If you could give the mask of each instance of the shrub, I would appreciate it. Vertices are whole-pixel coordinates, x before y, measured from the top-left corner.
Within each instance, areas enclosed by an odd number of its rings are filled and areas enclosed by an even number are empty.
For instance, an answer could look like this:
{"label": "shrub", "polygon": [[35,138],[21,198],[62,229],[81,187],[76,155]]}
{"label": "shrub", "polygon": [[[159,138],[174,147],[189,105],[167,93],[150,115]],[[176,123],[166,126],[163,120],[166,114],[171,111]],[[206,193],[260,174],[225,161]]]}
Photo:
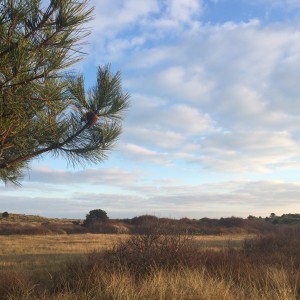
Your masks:
{"label": "shrub", "polygon": [[86,215],[86,219],[85,219],[83,224],[84,226],[88,226],[94,222],[97,221],[105,221],[109,219],[106,212],[104,210],[100,209],[90,210],[89,214]]}
{"label": "shrub", "polygon": [[137,277],[144,274],[149,274],[153,268],[172,269],[184,266],[188,266],[192,267],[197,266],[197,254],[199,249],[193,241],[193,237],[182,234],[174,234],[173,232],[167,233],[156,228],[154,231],[143,234],[132,235],[127,241],[121,241],[111,250],[105,251],[105,260],[111,265],[115,264],[117,267],[127,269]]}
{"label": "shrub", "polygon": [[3,218],[8,218],[9,217],[9,213],[7,212],[3,212],[2,215]]}
{"label": "shrub", "polygon": [[285,265],[292,261],[295,267],[300,267],[300,259],[299,255],[300,251],[300,226],[295,226],[293,227],[275,228],[273,231],[265,235],[263,235],[257,238],[250,239],[246,239],[243,247],[245,254],[253,260],[261,262],[271,265],[275,263]]}
{"label": "shrub", "polygon": [[221,218],[220,220],[220,224],[221,226],[230,227],[243,227],[245,223],[243,219],[241,218],[235,217],[231,217],[229,218]]}

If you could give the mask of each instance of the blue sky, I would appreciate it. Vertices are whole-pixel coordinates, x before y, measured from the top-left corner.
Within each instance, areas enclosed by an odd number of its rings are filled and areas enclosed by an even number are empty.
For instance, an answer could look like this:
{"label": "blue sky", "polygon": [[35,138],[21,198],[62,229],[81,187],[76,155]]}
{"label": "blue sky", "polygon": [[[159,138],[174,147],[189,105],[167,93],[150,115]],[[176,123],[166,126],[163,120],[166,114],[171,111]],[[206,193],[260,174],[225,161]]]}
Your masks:
{"label": "blue sky", "polygon": [[95,79],[97,66],[111,63],[113,71],[121,70],[124,90],[131,94],[131,105],[126,114],[122,135],[114,149],[103,164],[73,169],[60,159],[55,159],[48,155],[35,161],[22,184],[22,188],[0,185],[1,210],[20,213],[36,214],[53,217],[68,217],[83,218],[91,209],[100,208],[106,210],[110,217],[130,217],[145,214],[176,218],[187,217],[191,218],[260,215],[300,212],[300,74],[300,2],[296,0],[135,0],[95,0],[90,3],[95,6],[94,20],[88,25],[93,29],[85,47],[87,57],[73,68],[84,74],[88,86],[92,86]]}

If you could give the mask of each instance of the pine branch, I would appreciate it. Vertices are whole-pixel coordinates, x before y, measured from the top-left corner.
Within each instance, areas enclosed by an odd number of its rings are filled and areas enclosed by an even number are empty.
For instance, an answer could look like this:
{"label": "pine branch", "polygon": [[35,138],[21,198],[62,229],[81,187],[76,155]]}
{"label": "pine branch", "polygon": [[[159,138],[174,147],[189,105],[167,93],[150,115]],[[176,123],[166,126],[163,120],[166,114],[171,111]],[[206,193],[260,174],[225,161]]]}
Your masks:
{"label": "pine branch", "polygon": [[29,160],[35,157],[52,150],[59,149],[71,141],[82,133],[89,125],[87,124],[85,124],[82,128],[68,138],[64,141],[60,143],[57,143],[48,147],[35,151],[31,153],[17,158],[10,161],[4,162],[0,164],[0,169],[4,169],[9,168],[13,165],[17,164],[21,162]]}
{"label": "pine branch", "polygon": [[[47,10],[42,19],[36,26],[32,26],[31,31],[24,35],[22,39],[26,39],[33,35],[40,29],[44,26],[48,19],[52,16],[56,9],[54,6],[50,11],[48,11],[49,9],[52,5],[50,4]],[[19,41],[13,43],[7,47],[5,51],[0,52],[0,59],[5,55],[18,47],[20,43],[20,40],[17,40]]]}
{"label": "pine branch", "polygon": [[63,156],[72,163],[99,162],[106,158],[106,153],[114,144],[121,132],[121,117],[128,104],[128,95],[122,92],[120,77],[120,72],[112,77],[109,65],[99,68],[96,87],[85,93],[83,76],[70,76],[62,71],[79,59],[81,54],[78,41],[88,32],[80,26],[89,19],[91,10],[86,9],[86,0],[50,0],[50,4],[44,13],[40,8],[40,1],[31,0],[25,1],[3,0],[0,4],[0,9],[5,15],[0,17],[3,21],[0,26],[0,180],[5,182],[10,181],[16,183],[22,175],[22,169],[26,168],[32,159],[47,152]]}

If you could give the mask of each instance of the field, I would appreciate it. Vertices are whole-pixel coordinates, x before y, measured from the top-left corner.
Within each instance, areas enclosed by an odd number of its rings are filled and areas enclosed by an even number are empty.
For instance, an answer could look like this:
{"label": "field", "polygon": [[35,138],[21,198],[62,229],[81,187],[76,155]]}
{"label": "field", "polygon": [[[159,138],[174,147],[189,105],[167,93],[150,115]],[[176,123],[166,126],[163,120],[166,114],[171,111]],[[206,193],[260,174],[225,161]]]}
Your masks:
{"label": "field", "polygon": [[[223,233],[215,235],[188,234],[179,230],[176,223],[159,222],[155,219],[134,227],[129,223],[129,228],[137,233],[125,234],[99,234],[87,233],[75,234],[77,226],[67,221],[40,219],[36,217],[22,218],[22,223],[17,215],[10,219],[12,226],[2,220],[0,228],[4,234],[0,235],[0,300],[30,300],[34,299],[41,300],[71,300],[126,299],[135,300],[154,299],[247,300],[267,299],[274,300],[300,300],[300,228],[298,224],[290,225],[266,225],[259,219],[254,227],[246,227],[252,229],[246,232],[244,228],[219,227]],[[35,234],[10,234],[9,230],[20,233],[20,229]],[[230,224],[240,221],[232,218],[225,221]],[[111,229],[115,222],[105,225],[105,229]],[[51,230],[51,234],[37,234]],[[261,230],[254,234],[252,228]],[[65,234],[68,229],[73,234]],[[209,227],[212,231],[217,228]]]}
{"label": "field", "polygon": [[111,247],[120,237],[115,235],[75,234],[73,235],[22,235],[0,236],[1,249],[0,250],[0,269],[21,270],[35,270],[49,269],[49,267],[54,270],[63,263],[68,260],[85,254],[92,251],[97,251]]}
{"label": "field", "polygon": [[[75,257],[82,256],[90,252],[99,251],[110,248],[119,241],[128,239],[129,235],[103,234],[74,234],[70,235],[22,235],[0,236],[0,270],[8,269],[13,270],[36,270],[49,269],[49,265],[53,271],[63,263]],[[233,247],[240,247],[245,237],[250,236],[240,235],[234,235],[212,236],[198,236],[193,239],[203,246],[213,249],[218,249],[226,247],[230,244]]]}

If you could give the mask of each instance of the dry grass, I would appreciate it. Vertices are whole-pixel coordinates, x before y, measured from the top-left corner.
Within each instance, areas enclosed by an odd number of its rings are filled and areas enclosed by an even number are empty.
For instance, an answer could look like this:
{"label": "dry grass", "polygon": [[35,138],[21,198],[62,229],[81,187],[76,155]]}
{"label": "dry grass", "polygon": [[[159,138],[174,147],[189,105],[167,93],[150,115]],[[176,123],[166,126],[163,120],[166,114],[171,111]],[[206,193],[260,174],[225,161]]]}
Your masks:
{"label": "dry grass", "polygon": [[204,247],[207,249],[218,250],[224,248],[232,247],[233,248],[241,248],[243,244],[245,239],[250,239],[255,237],[256,235],[252,234],[248,234],[242,233],[244,234],[230,234],[216,235],[212,235],[194,236],[194,240],[200,244],[198,245]]}
{"label": "dry grass", "polygon": [[68,224],[73,222],[71,221],[78,221],[78,219],[55,218],[48,218],[36,215],[29,215],[21,214],[9,213],[9,217],[7,218],[0,217],[0,223],[16,223],[20,224],[37,223],[49,222],[63,224]]}
{"label": "dry grass", "polygon": [[[119,235],[90,234],[70,235],[0,236],[0,300],[16,299],[21,300],[38,299],[69,300],[84,299],[88,300],[109,299],[128,299],[133,300],[158,299],[241,300],[271,299],[276,300],[298,300],[300,293],[300,260],[289,260],[297,254],[296,250],[288,251],[290,245],[300,250],[298,234],[294,233],[294,241],[285,231],[281,235],[244,242],[246,236],[240,235],[214,236],[197,236],[192,240],[188,237],[177,235],[154,237]],[[270,247],[270,242],[277,247],[275,252]],[[280,261],[277,253],[284,250]],[[152,244],[152,250],[148,251],[149,240]],[[280,242],[280,236],[284,242]]]}
{"label": "dry grass", "polygon": [[81,256],[92,251],[99,251],[109,248],[121,238],[126,238],[126,236],[111,235],[79,234],[75,234],[71,235],[24,235],[0,236],[0,242],[1,246],[0,251],[0,269],[21,270],[31,270],[47,268],[51,267],[51,270],[54,270],[64,262],[76,256]]}
{"label": "dry grass", "polygon": [[[36,254],[50,254],[73,253],[83,253],[95,250],[107,249],[115,244],[118,240],[126,239],[129,235],[103,234],[88,234],[56,235],[22,235],[0,236],[0,242],[1,246],[0,251],[0,256],[15,254],[13,255]],[[205,247],[214,248],[221,248],[233,244],[231,245],[241,246],[245,238],[253,237],[253,235],[228,235],[214,236],[195,236],[194,240]]]}
{"label": "dry grass", "polygon": [[[65,234],[61,235],[18,235],[0,236],[0,269],[27,270],[31,270],[45,268],[51,265],[52,270],[63,262],[75,256],[80,256],[92,251],[99,251],[110,248],[117,242],[128,238],[128,235],[100,234],[74,234],[68,235]],[[194,239],[199,246],[213,249],[218,249],[226,247],[229,245],[233,247],[240,247],[246,237],[252,237],[249,235],[223,235],[221,236],[196,236]]]}

